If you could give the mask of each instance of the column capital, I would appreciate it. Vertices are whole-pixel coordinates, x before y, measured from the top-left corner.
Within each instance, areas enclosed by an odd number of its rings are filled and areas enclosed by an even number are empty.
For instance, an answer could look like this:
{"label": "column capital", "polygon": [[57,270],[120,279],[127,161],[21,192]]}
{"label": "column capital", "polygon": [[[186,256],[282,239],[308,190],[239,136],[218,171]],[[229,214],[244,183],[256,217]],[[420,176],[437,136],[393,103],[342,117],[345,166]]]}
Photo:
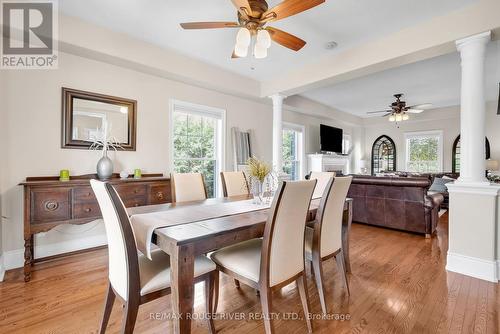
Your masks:
{"label": "column capital", "polygon": [[273,103],[279,103],[283,102],[283,100],[287,98],[287,96],[283,94],[279,93],[275,93],[277,94],[270,95],[269,98],[271,98],[273,101]]}
{"label": "column capital", "polygon": [[481,44],[485,45],[489,42],[491,41],[491,31],[487,31],[482,33],[471,36],[461,39],[460,39],[455,42],[456,44],[457,49],[460,51],[466,46],[473,44]]}

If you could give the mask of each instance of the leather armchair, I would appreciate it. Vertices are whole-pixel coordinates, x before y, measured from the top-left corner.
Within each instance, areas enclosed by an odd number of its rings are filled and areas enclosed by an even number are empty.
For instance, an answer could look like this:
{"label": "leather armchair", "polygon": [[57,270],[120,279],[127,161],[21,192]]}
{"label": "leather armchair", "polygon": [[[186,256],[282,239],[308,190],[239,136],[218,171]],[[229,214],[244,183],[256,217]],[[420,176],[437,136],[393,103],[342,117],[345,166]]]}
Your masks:
{"label": "leather armchair", "polygon": [[438,213],[444,197],[440,194],[427,195],[427,191],[431,184],[429,179],[423,178],[410,178],[359,176],[354,176],[348,195],[353,199],[353,221],[373,225],[423,234],[429,237],[435,232],[439,218]]}

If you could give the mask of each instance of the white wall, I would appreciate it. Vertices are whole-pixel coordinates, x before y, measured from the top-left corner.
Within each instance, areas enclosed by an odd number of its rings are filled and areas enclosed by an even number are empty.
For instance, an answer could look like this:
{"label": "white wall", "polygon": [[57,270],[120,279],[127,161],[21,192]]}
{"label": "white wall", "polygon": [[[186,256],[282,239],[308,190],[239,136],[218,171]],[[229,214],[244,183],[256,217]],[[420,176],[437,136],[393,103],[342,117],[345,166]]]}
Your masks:
{"label": "white wall", "polygon": [[[3,193],[5,178],[5,173],[7,165],[4,160],[0,164],[0,283],[3,279],[4,275],[4,261],[3,254],[2,241],[3,237],[2,228],[3,223],[2,212],[3,202],[4,198]],[[6,127],[7,114],[6,109],[0,104],[0,157],[6,157],[7,144]],[[0,71],[0,102],[5,101],[5,89],[6,83],[4,78],[5,76],[5,71]]]}
{"label": "white wall", "polygon": [[[169,158],[169,100],[174,99],[226,109],[226,168],[231,169],[233,160],[230,136],[230,129],[235,126],[245,129],[252,129],[254,133],[254,152],[262,159],[272,161],[272,107],[267,99],[259,102],[229,95],[197,87],[156,76],[65,53],[60,53],[58,70],[34,71],[5,71],[7,83],[5,90],[6,97],[2,99],[2,106],[9,115],[1,120],[8,126],[6,135],[10,142],[5,162],[8,167],[3,191],[3,214],[7,217],[4,222],[4,239],[3,248],[8,256],[8,267],[17,266],[22,262],[23,243],[22,188],[17,184],[29,176],[58,175],[59,169],[69,169],[72,175],[93,173],[99,156],[99,151],[61,149],[61,86],[138,100],[137,151],[112,153],[111,157],[115,164],[115,172],[140,168],[145,172],[160,172],[168,174]],[[80,226],[61,226],[45,234],[38,235],[35,240],[35,257],[57,253],[61,247],[66,249],[83,245],[91,246],[105,242],[103,227],[101,223],[92,223]],[[287,110],[283,120],[306,126],[306,151],[318,151],[318,123],[337,123],[331,120],[306,116]]]}
{"label": "white wall", "polygon": [[[364,155],[368,162],[371,163],[371,150],[374,142],[380,135],[387,135],[393,139],[396,145],[397,155],[397,170],[405,171],[405,132],[437,130],[443,130],[443,171],[452,171],[452,150],[453,142],[460,133],[460,111],[458,106],[446,108],[429,110],[419,115],[411,115],[412,119],[401,123],[399,128],[393,123],[388,122],[386,118],[373,118],[365,119],[365,144]],[[500,160],[500,116],[496,115],[497,103],[496,101],[487,104],[487,126],[486,133],[490,142],[491,150],[491,159]]]}

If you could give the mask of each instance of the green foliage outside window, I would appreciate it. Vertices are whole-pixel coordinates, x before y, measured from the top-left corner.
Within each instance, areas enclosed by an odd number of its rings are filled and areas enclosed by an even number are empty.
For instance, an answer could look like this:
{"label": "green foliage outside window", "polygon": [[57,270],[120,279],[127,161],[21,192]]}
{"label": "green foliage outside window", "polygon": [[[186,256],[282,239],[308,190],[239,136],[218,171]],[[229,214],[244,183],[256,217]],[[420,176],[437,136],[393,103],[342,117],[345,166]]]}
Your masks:
{"label": "green foliage outside window", "polygon": [[285,129],[283,132],[283,172],[290,176],[291,180],[298,180],[300,176],[299,175],[299,166],[300,164],[298,154],[298,146],[297,148],[298,140],[298,134],[296,131]]}
{"label": "green foliage outside window", "polygon": [[173,147],[174,171],[179,173],[196,172],[201,172],[204,176],[208,197],[215,197],[216,167],[216,134],[217,120],[212,118],[178,112],[174,112],[173,127],[174,131],[173,138]]}
{"label": "green foliage outside window", "polygon": [[408,171],[413,172],[439,172],[440,167],[439,166],[439,138],[435,137],[416,137],[408,139],[407,149],[409,150],[408,165]]}

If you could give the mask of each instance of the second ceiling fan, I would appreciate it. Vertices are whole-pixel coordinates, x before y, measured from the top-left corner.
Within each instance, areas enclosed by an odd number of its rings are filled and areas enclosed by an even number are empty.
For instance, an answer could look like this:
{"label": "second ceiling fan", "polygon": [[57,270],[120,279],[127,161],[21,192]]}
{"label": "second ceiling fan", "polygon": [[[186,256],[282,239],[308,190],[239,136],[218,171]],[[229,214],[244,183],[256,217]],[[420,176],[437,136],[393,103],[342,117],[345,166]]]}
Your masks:
{"label": "second ceiling fan", "polygon": [[389,122],[397,122],[404,121],[409,119],[409,114],[418,114],[423,112],[423,111],[432,107],[432,103],[426,103],[417,105],[407,106],[405,101],[402,101],[403,94],[395,94],[396,101],[391,104],[389,109],[378,111],[369,112],[366,114],[373,114],[384,113],[383,117],[389,116]]}
{"label": "second ceiling fan", "polygon": [[283,46],[295,51],[299,51],[307,42],[295,36],[276,28],[266,26],[267,23],[279,20],[302,12],[319,5],[325,2],[325,0],[286,0],[276,6],[269,9],[266,0],[231,0],[237,10],[237,14],[238,22],[198,22],[180,23],[181,27],[185,29],[205,29],[228,28],[241,28],[238,32],[232,58],[246,57],[253,37],[255,36],[255,42],[253,53],[255,58],[265,58],[267,55],[267,51],[271,44],[271,40]]}

